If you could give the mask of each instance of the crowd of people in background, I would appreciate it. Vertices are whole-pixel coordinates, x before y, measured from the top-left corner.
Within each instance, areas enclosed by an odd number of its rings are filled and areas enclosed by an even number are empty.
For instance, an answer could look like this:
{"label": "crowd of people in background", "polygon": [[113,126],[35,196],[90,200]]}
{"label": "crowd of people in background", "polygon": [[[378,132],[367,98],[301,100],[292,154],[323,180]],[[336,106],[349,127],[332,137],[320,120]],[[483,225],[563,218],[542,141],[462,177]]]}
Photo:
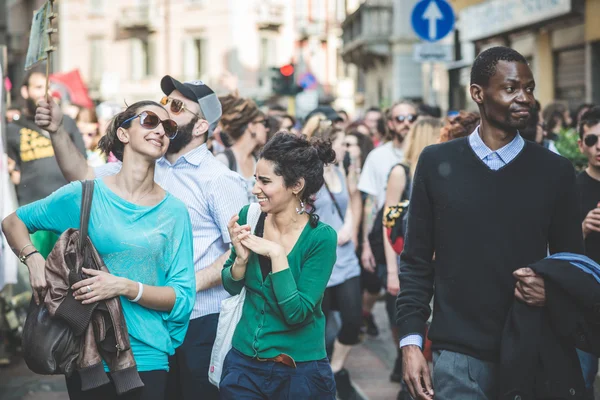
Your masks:
{"label": "crowd of people in background", "polygon": [[[385,302],[392,334],[389,339],[398,350],[390,380],[403,386],[403,359],[398,344],[403,337],[396,318],[396,300],[403,284],[399,281],[400,251],[388,238],[389,231],[382,221],[386,212],[409,198],[418,162],[426,147],[471,136],[482,120],[478,112],[458,109],[443,116],[440,107],[404,99],[385,107],[368,105],[356,115],[323,104],[301,119],[287,113],[287,109],[275,103],[258,106],[256,102],[233,91],[218,98],[205,85],[179,82],[167,76],[160,84],[165,96],[158,105],[131,106],[126,109],[111,103],[101,103],[94,109],[63,110],[61,134],[50,134],[35,121],[37,103],[44,98],[45,74],[33,68],[20,87],[24,106],[9,111],[7,138],[10,177],[16,188],[20,207],[44,199],[72,180],[105,176],[126,168],[123,151],[115,144],[117,131],[127,116],[136,118],[142,110],[153,110],[163,121],[170,117],[179,125],[178,135],[171,138],[169,149],[152,155],[157,161],[156,180],[188,206],[192,222],[197,293],[187,336],[172,337],[181,346],[169,360],[179,375],[173,380],[165,374],[158,377],[162,385],[186,398],[200,386],[207,396],[219,396],[206,379],[197,377],[206,372],[221,299],[240,292],[246,268],[255,264],[264,275],[244,278],[249,292],[260,292],[265,284],[273,285],[275,296],[252,297],[241,318],[246,328],[236,333],[221,389],[231,399],[265,383],[261,363],[247,356],[249,352],[267,351],[270,344],[251,342],[254,333],[262,328],[261,311],[271,331],[285,332],[286,323],[302,326],[294,340],[305,343],[294,351],[291,336],[280,344],[296,362],[329,360],[335,386],[326,379],[306,388],[294,381],[288,389],[302,398],[335,392],[343,400],[359,398],[344,363],[355,345],[380,333],[372,312],[377,301]],[[585,103],[573,111],[559,101],[542,106],[537,102],[526,127],[519,132],[524,139],[570,158],[582,174],[579,179],[586,208],[581,219],[589,248],[600,249],[600,182],[599,107]],[[282,283],[282,274],[300,275],[300,260],[291,256],[298,247],[324,261],[324,270],[315,269],[303,284],[313,285],[304,297],[294,298],[295,288]],[[263,236],[258,238],[245,231],[247,204],[258,203],[270,217],[262,221]],[[41,257],[47,257],[58,237],[58,229],[42,229],[31,238]],[[308,321],[337,326],[336,335],[328,338],[325,350],[311,344],[319,331],[303,325]],[[119,189],[118,179],[111,188],[126,197],[139,199],[142,193]],[[597,358],[585,363],[589,377],[597,375]],[[29,227],[29,215],[37,210],[34,206],[17,214]],[[335,247],[335,258],[319,245],[319,241]],[[153,361],[147,370],[161,369],[167,360]],[[243,367],[257,371],[243,379],[237,375]],[[406,387],[399,387],[398,399],[411,399]],[[87,165],[68,160],[74,150]],[[144,203],[155,204],[165,195],[158,190],[155,201],[147,197]],[[323,311],[312,316],[303,309],[317,306]],[[298,215],[291,229],[281,221]],[[580,155],[570,154],[573,135]],[[294,317],[276,310],[284,304]],[[287,254],[290,265],[281,259],[280,250]],[[318,363],[316,375],[327,375]],[[240,212],[243,221],[229,221]],[[156,379],[156,375],[146,374],[141,379]],[[250,258],[248,248],[261,257]],[[301,228],[306,224],[311,227],[306,235]],[[589,256],[600,262],[597,252]],[[198,231],[211,233],[199,238]],[[165,305],[170,311],[174,298]],[[315,372],[307,368],[303,373],[309,375]],[[593,378],[586,380],[590,391]],[[159,280],[169,282],[169,274]],[[279,296],[293,299],[286,303]]]}

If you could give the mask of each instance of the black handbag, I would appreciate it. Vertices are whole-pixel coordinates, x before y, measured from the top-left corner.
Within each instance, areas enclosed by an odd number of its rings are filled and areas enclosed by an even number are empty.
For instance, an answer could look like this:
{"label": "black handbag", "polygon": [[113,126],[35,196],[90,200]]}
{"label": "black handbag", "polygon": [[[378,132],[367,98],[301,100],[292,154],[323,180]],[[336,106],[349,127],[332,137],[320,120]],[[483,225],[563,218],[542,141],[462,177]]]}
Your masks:
{"label": "black handbag", "polygon": [[377,264],[387,264],[384,247],[384,240],[388,240],[383,236],[383,227],[389,228],[390,224],[389,220],[394,220],[399,216],[402,223],[396,227],[396,232],[392,234],[392,247],[394,247],[397,237],[403,237],[406,224],[406,216],[412,185],[409,166],[402,164],[397,164],[392,169],[399,165],[403,167],[405,171],[406,181],[405,187],[398,204],[394,209],[390,209],[384,205],[378,212],[374,221],[373,226],[368,236],[369,243],[373,254]]}
{"label": "black handbag", "polygon": [[[68,324],[59,318],[52,317],[44,303],[37,305],[32,297],[23,331],[23,357],[30,370],[35,373],[45,375],[54,375],[63,374],[69,377],[75,369],[80,350],[82,336],[76,336]],[[94,187],[94,181],[82,181],[82,194],[79,243],[78,251],[83,253],[85,240],[87,236],[89,219]],[[71,271],[72,274],[81,274],[81,271]]]}

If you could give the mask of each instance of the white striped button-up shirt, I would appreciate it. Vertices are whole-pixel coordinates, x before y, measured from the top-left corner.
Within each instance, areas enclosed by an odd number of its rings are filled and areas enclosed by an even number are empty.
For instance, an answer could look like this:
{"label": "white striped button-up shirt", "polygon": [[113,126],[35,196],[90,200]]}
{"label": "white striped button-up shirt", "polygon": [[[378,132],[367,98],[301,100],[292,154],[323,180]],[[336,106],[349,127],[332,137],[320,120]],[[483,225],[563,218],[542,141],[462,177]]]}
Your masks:
{"label": "white striped button-up shirt", "polygon": [[[524,147],[525,143],[524,139],[518,134],[510,143],[495,151],[491,150],[483,141],[479,134],[479,127],[477,127],[473,133],[468,138],[470,146],[478,157],[492,170],[498,170],[514,160]],[[423,338],[417,334],[411,334],[401,339],[400,344],[401,348],[408,345],[416,345],[423,348]]]}
{"label": "white striped button-up shirt", "polygon": [[[232,216],[238,213],[243,206],[247,204],[247,194],[244,179],[238,174],[231,171],[209,152],[205,144],[181,156],[173,165],[163,157],[156,162],[155,180],[159,185],[186,204],[192,222],[195,270],[198,271],[208,267],[229,249],[230,240],[227,225]],[[220,286],[198,292],[191,319],[219,312],[221,301],[230,295]],[[96,176],[101,177],[116,174],[121,168],[121,163],[110,163],[95,169]]]}

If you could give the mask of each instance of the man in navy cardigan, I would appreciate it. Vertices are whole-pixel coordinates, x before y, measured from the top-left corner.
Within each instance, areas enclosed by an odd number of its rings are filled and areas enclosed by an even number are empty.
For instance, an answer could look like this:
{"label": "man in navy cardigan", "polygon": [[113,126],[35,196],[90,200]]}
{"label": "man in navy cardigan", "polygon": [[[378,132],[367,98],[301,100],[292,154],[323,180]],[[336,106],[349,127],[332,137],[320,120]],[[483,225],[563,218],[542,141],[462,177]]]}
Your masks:
{"label": "man in navy cardigan", "polygon": [[497,397],[497,375],[503,326],[514,298],[533,306],[545,306],[545,281],[526,266],[546,257],[548,251],[582,253],[583,245],[573,167],[569,161],[533,143],[525,143],[518,131],[526,127],[535,104],[533,75],[524,57],[510,48],[494,47],[481,53],[474,62],[471,73],[471,98],[478,104],[482,124],[468,137],[426,148],[421,155],[415,174],[404,250],[401,256],[400,271],[401,292],[397,300],[397,320],[400,330],[404,377],[412,396],[418,399],[431,399],[434,393],[429,370],[421,351],[426,322],[431,312],[429,304],[435,290],[433,319],[429,332],[434,354],[435,399],[492,399]]}

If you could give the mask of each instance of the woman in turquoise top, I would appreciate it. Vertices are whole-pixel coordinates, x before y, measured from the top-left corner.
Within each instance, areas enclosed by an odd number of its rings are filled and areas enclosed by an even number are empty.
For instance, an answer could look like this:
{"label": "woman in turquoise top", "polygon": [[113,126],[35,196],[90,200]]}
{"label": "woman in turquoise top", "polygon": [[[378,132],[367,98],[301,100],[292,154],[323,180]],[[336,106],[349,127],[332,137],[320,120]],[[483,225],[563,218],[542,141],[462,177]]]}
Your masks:
{"label": "woman in turquoise top", "polygon": [[314,208],[314,196],[323,184],[323,166],[336,160],[330,142],[317,141],[312,144],[302,137],[286,133],[279,133],[268,142],[262,152],[256,167],[256,183],[253,192],[258,198],[261,214],[254,233],[247,224],[248,206],[231,219],[229,227],[233,247],[231,254],[222,271],[223,285],[231,295],[239,294],[245,286],[246,295],[241,318],[234,333],[231,350],[225,359],[219,389],[223,399],[251,398],[256,399],[335,399],[335,382],[325,351],[325,318],[321,308],[322,299],[336,259],[337,235],[331,227],[320,222]]}
{"label": "woman in turquoise top", "polygon": [[[191,224],[187,210],[183,203],[166,192],[154,182],[155,161],[164,155],[177,130],[177,124],[169,119],[167,111],[155,102],[143,101],[132,105],[115,117],[100,145],[105,153],[113,153],[124,163],[121,171],[113,176],[96,180],[89,224],[89,236],[111,274],[87,269],[82,270],[90,277],[73,285],[75,299],[87,304],[120,296],[132,350],[144,388],[118,397],[111,383],[82,393],[79,374],[75,373],[66,380],[70,399],[164,399],[167,379],[168,357],[183,342],[195,298],[195,282]],[[47,230],[60,234],[70,228],[79,228],[80,208],[82,189],[82,182],[74,182],[58,190],[46,198],[22,207],[3,221],[2,228],[15,253],[25,255],[36,302],[42,301],[47,287],[44,272],[45,261],[29,241],[29,233],[39,230]],[[45,104],[37,110],[36,123],[52,133],[59,129],[62,116],[57,108]]]}

